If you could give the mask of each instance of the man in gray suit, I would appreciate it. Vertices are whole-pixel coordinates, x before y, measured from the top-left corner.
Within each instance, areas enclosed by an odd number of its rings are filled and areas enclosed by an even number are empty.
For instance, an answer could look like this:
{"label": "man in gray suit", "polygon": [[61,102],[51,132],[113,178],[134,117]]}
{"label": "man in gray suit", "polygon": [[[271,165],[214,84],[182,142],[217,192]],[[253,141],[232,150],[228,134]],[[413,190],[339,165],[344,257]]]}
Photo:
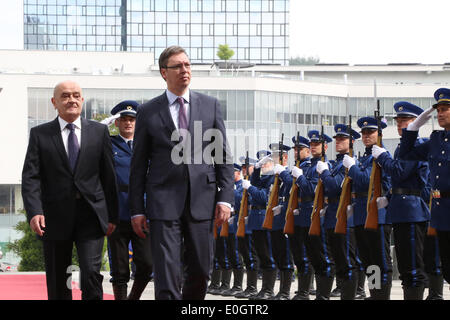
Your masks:
{"label": "man in gray suit", "polygon": [[[137,115],[133,155],[131,163],[130,180],[130,203],[133,229],[141,238],[150,233],[154,260],[155,299],[204,299],[212,266],[213,252],[213,221],[219,226],[230,217],[231,204],[234,199],[233,184],[233,167],[230,153],[227,147],[224,122],[217,99],[189,90],[191,75],[191,66],[185,50],[180,47],[174,46],[166,49],[159,57],[160,72],[167,84],[167,89],[163,94],[140,106]],[[184,272],[183,276],[180,267],[183,260]],[[148,230],[146,218],[151,222]],[[210,148],[213,144],[218,148]]]}

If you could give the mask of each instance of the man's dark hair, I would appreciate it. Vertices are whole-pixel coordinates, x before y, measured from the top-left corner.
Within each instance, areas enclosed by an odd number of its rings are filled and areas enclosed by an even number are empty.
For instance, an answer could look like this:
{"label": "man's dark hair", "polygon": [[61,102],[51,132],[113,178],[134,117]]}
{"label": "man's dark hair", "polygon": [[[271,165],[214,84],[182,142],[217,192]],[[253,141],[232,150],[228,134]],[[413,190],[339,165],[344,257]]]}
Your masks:
{"label": "man's dark hair", "polygon": [[185,49],[179,46],[171,46],[167,48],[160,54],[159,61],[159,68],[160,70],[166,67],[167,67],[167,65],[169,58],[173,55],[181,53],[185,53],[187,56]]}

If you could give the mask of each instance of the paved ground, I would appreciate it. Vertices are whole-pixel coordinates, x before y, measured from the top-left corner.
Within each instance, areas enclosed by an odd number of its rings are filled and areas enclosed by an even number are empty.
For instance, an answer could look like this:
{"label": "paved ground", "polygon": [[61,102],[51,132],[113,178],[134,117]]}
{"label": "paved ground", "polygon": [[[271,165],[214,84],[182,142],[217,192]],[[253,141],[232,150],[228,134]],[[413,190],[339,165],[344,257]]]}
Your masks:
{"label": "paved ground", "polygon": [[[393,286],[391,292],[391,300],[403,300],[403,289],[402,291],[400,280],[393,280]],[[144,300],[154,300],[154,289],[153,282],[150,282],[144,292],[142,298]],[[104,293],[113,294],[112,287],[111,283],[109,281],[110,277],[109,274],[104,274],[104,280],[103,285]],[[242,301],[242,299],[237,299],[233,297],[226,297],[214,295],[206,294],[206,300],[238,300]],[[450,300],[450,294],[449,285],[445,283],[444,288],[444,300]],[[297,289],[297,281],[292,283],[291,290],[291,298],[296,294],[294,293]],[[278,280],[275,285],[275,293],[278,293],[279,284]],[[258,290],[261,288],[262,282],[261,280],[258,280]],[[128,288],[130,292],[132,285],[132,281],[130,281]],[[369,295],[368,287],[366,281],[366,295]],[[426,297],[428,293],[426,288],[424,297]],[[333,300],[341,300],[337,297],[335,298],[330,298]],[[246,284],[245,274],[243,283]],[[315,298],[314,296],[310,296],[311,300]],[[233,283],[233,279],[231,279],[231,283]],[[74,274],[74,279],[76,277]]]}

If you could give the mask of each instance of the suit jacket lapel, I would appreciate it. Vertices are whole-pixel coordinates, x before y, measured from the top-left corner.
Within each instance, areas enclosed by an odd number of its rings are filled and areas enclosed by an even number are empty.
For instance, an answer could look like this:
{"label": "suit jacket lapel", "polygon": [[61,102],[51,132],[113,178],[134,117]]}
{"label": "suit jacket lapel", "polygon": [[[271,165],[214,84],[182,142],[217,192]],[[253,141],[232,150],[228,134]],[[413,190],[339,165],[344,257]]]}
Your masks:
{"label": "suit jacket lapel", "polygon": [[71,170],[67,153],[65,149],[61,134],[61,128],[57,117],[53,122],[52,124],[53,128],[52,130],[53,134],[52,135],[52,139],[55,145],[57,151],[60,156],[65,167],[70,171],[72,171]]}
{"label": "suit jacket lapel", "polygon": [[89,121],[83,118],[81,118],[81,143],[80,150],[78,156],[77,163],[76,163],[74,172],[76,172],[78,168],[79,167],[85,153],[86,153],[87,145],[88,145],[90,141],[89,137],[93,138],[90,134],[90,126]]}
{"label": "suit jacket lapel", "polygon": [[159,114],[162,121],[170,136],[171,136],[174,131],[176,131],[176,127],[173,121],[172,116],[169,109],[169,103],[165,92],[159,97],[158,102],[160,105],[160,109]]}

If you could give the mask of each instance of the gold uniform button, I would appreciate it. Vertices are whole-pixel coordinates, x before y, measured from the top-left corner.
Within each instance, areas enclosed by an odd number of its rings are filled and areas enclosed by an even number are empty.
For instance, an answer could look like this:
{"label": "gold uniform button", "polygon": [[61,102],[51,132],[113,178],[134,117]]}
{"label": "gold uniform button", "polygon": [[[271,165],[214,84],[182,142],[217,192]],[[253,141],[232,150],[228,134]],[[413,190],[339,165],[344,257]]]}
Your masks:
{"label": "gold uniform button", "polygon": [[442,154],[445,154],[445,151],[442,151]]}
{"label": "gold uniform button", "polygon": [[442,166],[442,163],[438,163],[438,166]]}
{"label": "gold uniform button", "polygon": [[438,176],[437,174],[436,179],[439,179],[439,175]]}

